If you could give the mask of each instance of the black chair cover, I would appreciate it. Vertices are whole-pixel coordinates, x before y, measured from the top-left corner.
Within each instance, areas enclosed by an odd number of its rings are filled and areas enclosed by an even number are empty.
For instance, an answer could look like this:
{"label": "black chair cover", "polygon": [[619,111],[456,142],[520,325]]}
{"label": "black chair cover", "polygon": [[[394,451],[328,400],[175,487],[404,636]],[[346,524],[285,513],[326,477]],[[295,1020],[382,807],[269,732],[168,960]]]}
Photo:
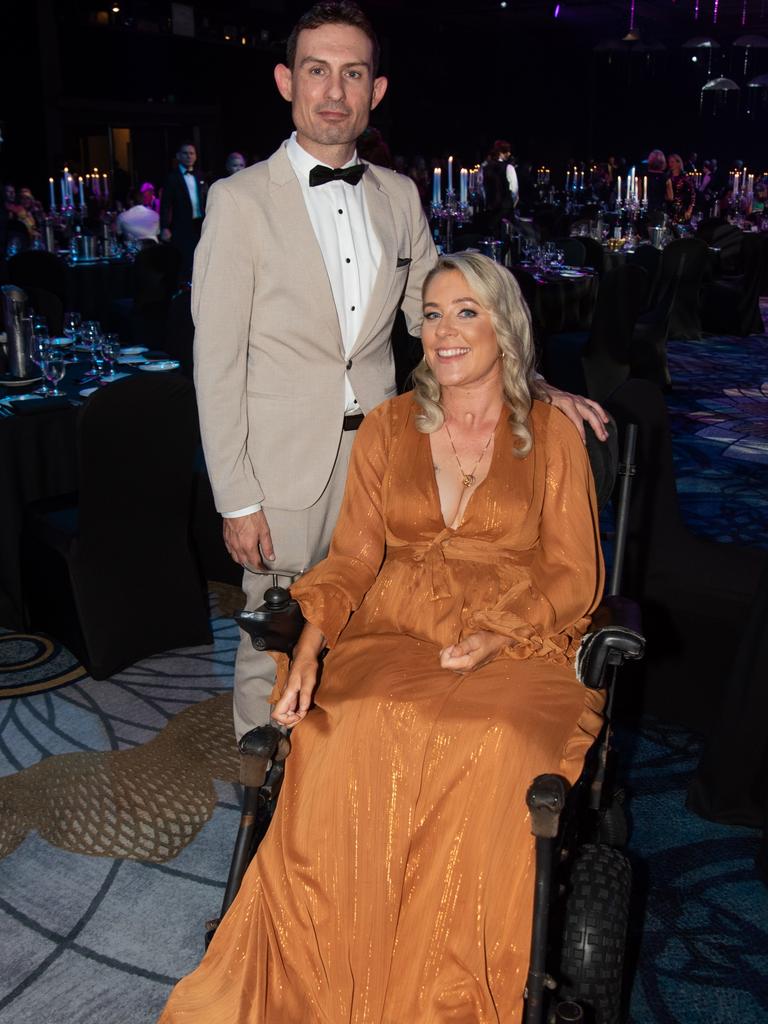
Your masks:
{"label": "black chair cover", "polygon": [[643,268],[627,264],[605,274],[601,283],[589,338],[581,356],[587,396],[601,402],[629,377],[630,352],[635,324],[646,302],[648,291],[648,277]]}
{"label": "black chair cover", "polygon": [[163,347],[170,356],[180,362],[180,372],[191,380],[193,376],[193,355],[194,325],[191,309],[191,290],[185,287],[179,290],[172,299],[168,309],[165,338]]}
{"label": "black chair cover", "polygon": [[646,658],[638,669],[641,685],[620,688],[625,712],[648,711],[663,719],[706,734],[723,695],[736,651],[745,635],[747,619],[768,562],[767,552],[695,538],[683,524],[677,496],[667,412],[661,391],[650,382],[630,379],[612,394],[605,404],[618,423],[620,437],[630,421],[639,424],[637,463],[630,514],[623,592],[640,603],[647,646]]}
{"label": "black chair cover", "polygon": [[66,281],[66,265],[58,256],[45,251],[26,251],[16,255],[8,261],[8,281],[24,289],[42,289],[56,296],[64,307],[66,303],[67,286]]}
{"label": "black chair cover", "polygon": [[647,277],[641,268],[624,265],[605,273],[601,281],[589,331],[566,332],[550,335],[545,342],[544,372],[548,381],[558,387],[580,394],[586,394],[600,401],[627,378],[629,373],[629,351],[634,323],[645,301],[647,290]]}
{"label": "black chair cover", "polygon": [[634,252],[628,255],[627,262],[632,265],[642,267],[648,275],[648,294],[650,299],[655,294],[661,263],[662,254],[660,250],[649,244],[640,244]]}
{"label": "black chair cover", "polygon": [[24,541],[25,584],[33,627],[50,632],[74,650],[95,678],[104,678],[149,655],[172,648],[209,643],[211,638],[205,593],[189,540],[194,462],[199,440],[193,384],[178,375],[137,374],[95,393],[81,411],[78,427],[79,501],[76,509],[32,513]]}
{"label": "black chair cover", "polygon": [[580,267],[584,266],[587,260],[586,248],[581,238],[575,237],[553,239],[553,244],[564,253],[565,265],[573,267]]}
{"label": "black chair cover", "polygon": [[658,283],[653,300],[655,304],[662,301],[668,291],[677,288],[668,331],[670,338],[698,340],[703,336],[700,314],[700,294],[703,277],[708,264],[708,250],[705,242],[697,238],[674,240],[663,251]]}
{"label": "black chair cover", "polygon": [[585,249],[585,265],[598,273],[602,273],[604,262],[604,255],[601,243],[595,239],[588,236],[578,237],[578,240]]}
{"label": "black chair cover", "polygon": [[702,299],[702,319],[704,328],[714,334],[725,334],[743,337],[753,334],[762,334],[764,330],[759,301],[763,275],[764,241],[759,234],[739,234],[741,273],[716,279],[705,287]]}

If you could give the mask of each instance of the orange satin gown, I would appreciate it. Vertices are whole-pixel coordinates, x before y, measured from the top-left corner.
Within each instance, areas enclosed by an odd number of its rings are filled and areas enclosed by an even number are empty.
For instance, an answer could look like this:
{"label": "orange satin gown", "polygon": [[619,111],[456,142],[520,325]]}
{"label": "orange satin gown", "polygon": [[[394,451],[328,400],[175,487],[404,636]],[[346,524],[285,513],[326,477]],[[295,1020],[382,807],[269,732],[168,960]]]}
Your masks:
{"label": "orange satin gown", "polygon": [[[489,474],[472,495],[459,528],[444,527],[428,436],[415,431],[413,398],[407,394],[383,404],[366,417],[354,445],[344,503],[329,556],[291,588],[308,618],[322,629],[331,646],[312,710],[292,734],[293,747],[275,819],[201,965],[175,987],[160,1021],[164,1024],[507,1024],[521,1020],[532,921],[533,847],[524,795],[534,775],[555,771],[574,781],[600,724],[601,698],[578,683],[571,665],[579,639],[601,594],[603,572],[593,485],[585,450],[574,427],[554,408],[535,401],[531,414],[534,448],[518,460],[505,414],[498,423]],[[465,675],[439,668],[438,649],[479,628],[508,635],[511,643],[489,664]]]}

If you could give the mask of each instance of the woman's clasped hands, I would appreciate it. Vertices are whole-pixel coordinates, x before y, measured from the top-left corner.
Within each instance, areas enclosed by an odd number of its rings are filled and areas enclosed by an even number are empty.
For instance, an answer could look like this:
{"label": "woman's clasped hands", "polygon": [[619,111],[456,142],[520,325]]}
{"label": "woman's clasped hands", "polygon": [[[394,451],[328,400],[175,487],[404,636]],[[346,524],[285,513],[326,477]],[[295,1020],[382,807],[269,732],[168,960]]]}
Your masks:
{"label": "woman's clasped hands", "polygon": [[469,635],[458,643],[443,648],[440,652],[440,667],[460,672],[469,672],[491,661],[501,649],[509,643],[509,638],[487,630],[482,630]]}

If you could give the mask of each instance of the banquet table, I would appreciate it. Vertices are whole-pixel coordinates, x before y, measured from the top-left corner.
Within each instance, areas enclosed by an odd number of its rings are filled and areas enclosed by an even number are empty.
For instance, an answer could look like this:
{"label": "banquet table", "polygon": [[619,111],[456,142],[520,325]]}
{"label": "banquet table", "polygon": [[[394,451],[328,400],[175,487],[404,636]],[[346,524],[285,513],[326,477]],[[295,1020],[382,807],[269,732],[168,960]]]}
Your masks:
{"label": "banquet table", "polygon": [[[0,401],[0,627],[22,630],[25,626],[20,555],[20,542],[26,506],[34,502],[62,497],[76,491],[78,486],[76,433],[78,412],[88,399],[79,392],[94,383],[82,379],[91,367],[87,355],[83,361],[69,364],[65,378],[58,388],[64,393],[61,400],[27,400],[18,404],[18,411],[6,414],[7,402]],[[32,393],[41,384],[39,380],[24,387],[8,387],[0,383],[0,400]],[[128,375],[138,372],[133,366],[120,365],[119,373]],[[165,354],[155,352],[148,355],[161,357]]]}
{"label": "banquet table", "polygon": [[598,291],[598,275],[587,268],[563,268],[542,270],[530,264],[521,264],[511,268],[521,286],[522,291],[531,311],[535,335],[539,338],[560,332],[585,330],[589,328]]}

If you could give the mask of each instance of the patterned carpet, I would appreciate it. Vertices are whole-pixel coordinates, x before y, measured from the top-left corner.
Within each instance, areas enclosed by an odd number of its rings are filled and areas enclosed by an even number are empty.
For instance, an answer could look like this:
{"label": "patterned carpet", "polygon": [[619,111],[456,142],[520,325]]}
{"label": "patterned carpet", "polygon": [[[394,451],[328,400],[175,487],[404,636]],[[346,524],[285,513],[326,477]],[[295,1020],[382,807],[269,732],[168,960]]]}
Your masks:
{"label": "patterned carpet", "polygon": [[[238,816],[228,697],[237,637],[224,590],[213,592],[214,645],[152,657],[108,681],[91,681],[66,651],[47,639],[0,632],[0,742],[0,1024],[149,1024],[155,1020],[173,981],[196,965],[202,951],[204,921],[218,911]],[[763,1024],[768,1018],[768,891],[754,868],[757,832],[708,824],[685,810],[685,791],[699,753],[698,737],[648,721],[639,734],[619,735],[633,829],[630,850],[636,878],[630,954],[633,976],[629,1019],[634,1024]],[[765,545],[765,511],[768,494],[768,338],[671,343],[670,352],[675,391],[669,396],[681,499],[694,530],[722,539]]]}

